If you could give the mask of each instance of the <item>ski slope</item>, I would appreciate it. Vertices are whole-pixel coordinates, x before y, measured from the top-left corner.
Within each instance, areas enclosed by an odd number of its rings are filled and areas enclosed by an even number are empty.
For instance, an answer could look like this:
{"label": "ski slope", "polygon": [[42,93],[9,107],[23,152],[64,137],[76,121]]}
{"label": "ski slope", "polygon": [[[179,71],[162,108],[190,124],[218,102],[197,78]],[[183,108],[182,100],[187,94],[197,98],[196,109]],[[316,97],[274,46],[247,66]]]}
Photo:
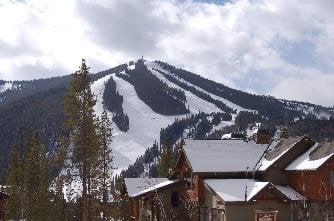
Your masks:
{"label": "ski slope", "polygon": [[[176,118],[182,118],[188,115],[184,115],[166,116],[156,113],[138,97],[133,85],[126,81],[118,77],[114,74],[110,74],[93,82],[91,86],[92,92],[95,94],[97,101],[94,109],[97,116],[101,115],[103,108],[103,93],[105,88],[105,84],[111,76],[116,83],[116,88],[119,94],[123,96],[123,112],[129,116],[129,130],[125,132],[120,131],[117,126],[113,123],[113,141],[109,147],[113,149],[114,159],[114,166],[118,168],[115,173],[117,173],[126,168],[145,152],[145,150],[153,145],[154,141],[159,141],[161,129],[166,127],[174,122]],[[184,91],[186,96],[186,106],[189,107],[190,113],[195,114],[199,112],[209,113],[222,111],[217,106],[200,98],[188,91],[184,90],[171,82],[153,70],[152,72],[161,80],[166,83],[171,87],[179,89]],[[112,120],[113,113],[108,111],[109,120]]]}
{"label": "ski slope", "polygon": [[[257,112],[258,111],[247,109],[235,104],[228,100],[221,97],[208,92],[200,87],[197,86],[184,80],[160,67],[157,63],[153,62],[145,62],[149,70],[159,78],[162,76],[162,79],[165,79],[166,83],[170,85],[174,85],[170,81],[165,78],[158,72],[153,69],[157,69],[160,71],[165,73],[166,74],[170,75],[175,78],[179,81],[188,85],[189,86],[196,88],[196,90],[200,91],[208,95],[214,99],[221,101],[221,102],[226,104],[229,107],[237,111],[238,114],[241,111]],[[221,112],[220,108],[218,112]]]}
{"label": "ski slope", "polygon": [[[110,74],[93,82],[91,88],[96,97],[97,101],[94,109],[97,116],[100,116],[103,110],[103,93],[105,88],[105,84],[112,76],[116,84],[116,89],[123,98],[122,108],[124,113],[129,117],[129,130],[126,132],[120,131],[116,124],[113,124],[113,141],[110,145],[113,151],[114,159],[114,167],[117,168],[115,173],[119,173],[131,164],[135,162],[137,158],[143,154],[147,148],[151,147],[155,141],[159,141],[161,129],[170,125],[178,118],[183,118],[188,115],[181,115],[167,116],[156,113],[138,97],[133,85],[127,81],[118,77],[114,74]],[[214,127],[212,131],[216,129],[220,129],[227,126],[233,125],[237,114],[241,111],[254,111],[245,109],[223,98],[207,92],[203,89],[175,76],[162,68],[157,64],[153,62],[145,62],[145,64],[151,72],[151,73],[170,87],[183,91],[186,97],[186,105],[189,109],[191,114],[196,114],[200,112],[208,114],[223,111],[214,104],[209,102],[182,88],[167,79],[160,73],[153,69],[157,69],[176,78],[180,81],[190,86],[194,87],[198,90],[224,103],[233,109],[237,110],[231,121],[224,121]],[[109,118],[112,122],[113,113],[107,111]],[[130,69],[135,68],[131,66]]]}

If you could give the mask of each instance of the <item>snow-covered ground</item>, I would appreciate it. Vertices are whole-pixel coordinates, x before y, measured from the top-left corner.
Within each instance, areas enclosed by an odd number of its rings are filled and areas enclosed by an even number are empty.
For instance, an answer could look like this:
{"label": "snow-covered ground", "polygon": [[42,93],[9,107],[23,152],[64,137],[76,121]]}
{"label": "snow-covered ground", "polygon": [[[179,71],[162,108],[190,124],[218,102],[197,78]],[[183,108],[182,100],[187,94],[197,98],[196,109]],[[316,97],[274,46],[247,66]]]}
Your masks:
{"label": "snow-covered ground", "polygon": [[120,153],[127,157],[128,161],[129,162],[119,161],[115,158],[115,162],[120,169],[127,167],[129,163],[133,163],[139,155],[143,154],[146,149],[152,146],[155,140],[159,140],[160,136],[160,129],[172,124],[177,116],[164,116],[156,113],[147,105],[143,101],[139,99],[133,85],[122,79],[114,76],[114,80],[116,83],[116,87],[119,94],[123,96],[123,112],[129,116],[129,129],[127,132],[123,132],[115,128],[114,133],[114,140],[112,144],[113,148],[117,150]]}
{"label": "snow-covered ground", "polygon": [[7,82],[1,85],[0,86],[0,93],[4,92],[8,90],[11,90],[13,86],[14,85],[10,82]]}
{"label": "snow-covered ground", "polygon": [[326,111],[319,111],[314,108],[314,107],[303,104],[296,102],[292,101],[288,101],[280,100],[282,103],[286,103],[286,104],[295,106],[295,108],[299,111],[303,112],[305,114],[311,114],[315,115],[318,119],[322,119],[323,118],[328,119],[332,116],[334,116],[334,112]]}
{"label": "snow-covered ground", "polygon": [[[123,96],[123,112],[129,116],[129,130],[125,132],[120,131],[114,123],[113,126],[113,142],[110,144],[114,154],[114,166],[118,168],[115,172],[118,173],[123,169],[127,168],[129,164],[134,163],[137,158],[144,153],[146,149],[152,146],[155,140],[159,141],[161,129],[166,127],[174,122],[176,118],[182,118],[188,116],[186,115],[164,116],[154,112],[149,106],[139,99],[133,85],[126,81],[112,74],[95,81],[91,86],[92,91],[96,96],[97,102],[94,109],[97,116],[101,115],[103,107],[103,93],[105,88],[105,84],[111,76],[112,76],[116,84],[116,88],[119,94]],[[184,90],[185,92],[187,102],[186,105],[189,109],[191,113],[195,113],[202,112],[207,113],[218,112],[222,111],[217,106],[198,97],[190,92]],[[159,79],[166,83],[171,87],[183,90],[183,89],[174,84],[155,71],[152,71]],[[215,128],[220,128],[225,125],[230,125],[234,122],[224,122]],[[107,112],[111,121],[113,113]]]}
{"label": "snow-covered ground", "polygon": [[[257,112],[257,111],[246,109],[239,106],[228,100],[221,97],[208,92],[205,90],[184,80],[173,74],[168,71],[167,71],[160,67],[157,63],[151,62],[145,62],[149,70],[157,76],[162,76],[159,72],[152,70],[154,69],[158,69],[158,70],[163,72],[164,73],[172,76],[178,80],[179,81],[188,85],[189,86],[196,88],[196,90],[200,91],[208,95],[214,99],[218,100],[224,103],[229,107],[235,110],[237,110],[237,112],[244,111]],[[168,84],[170,83],[165,82]],[[218,111],[221,112],[221,111],[222,110]],[[169,82],[167,79],[166,80]]]}
{"label": "snow-covered ground", "polygon": [[[160,133],[161,129],[166,127],[174,122],[176,118],[182,118],[188,115],[166,116],[156,113],[138,97],[133,85],[114,74],[111,74],[97,80],[91,85],[92,91],[96,96],[97,102],[94,109],[98,116],[102,113],[103,105],[103,94],[107,80],[112,76],[116,84],[116,88],[119,94],[123,96],[123,111],[129,118],[129,130],[125,132],[120,131],[117,126],[113,123],[113,141],[110,146],[113,150],[114,158],[114,166],[118,168],[115,172],[117,173],[126,168],[136,160],[140,155],[144,154],[145,150],[153,145],[155,140],[159,141]],[[211,132],[234,124],[235,118],[240,111],[247,111],[254,112],[254,110],[249,110],[241,107],[223,98],[207,92],[203,89],[184,80],[160,67],[157,63],[146,61],[145,63],[150,71],[158,78],[172,88],[184,91],[186,98],[186,105],[192,114],[203,112],[209,114],[213,112],[221,112],[221,109],[214,104],[200,98],[191,92],[186,90],[171,82],[160,73],[153,69],[157,69],[198,90],[224,103],[233,109],[237,110],[231,121],[223,121],[218,125],[213,128]],[[108,112],[108,115],[111,121],[114,113]],[[134,64],[128,68],[134,70]]]}
{"label": "snow-covered ground", "polygon": [[182,88],[171,82],[158,72],[154,70],[149,66],[148,66],[150,71],[158,78],[169,86],[169,87],[184,91],[187,100],[186,107],[190,106],[189,107],[191,113],[196,113],[200,112],[209,113],[207,114],[214,112],[221,112],[221,109],[219,108],[215,105],[209,102],[198,97],[192,93]]}
{"label": "snow-covered ground", "polygon": [[[114,158],[114,166],[118,168],[114,173],[117,173],[126,168],[132,163],[134,163],[137,158],[144,153],[146,149],[152,146],[155,140],[159,141],[161,129],[166,127],[174,122],[176,118],[182,118],[188,116],[186,115],[164,116],[156,113],[138,97],[133,85],[126,81],[112,74],[95,81],[91,86],[92,92],[96,95],[97,102],[94,109],[97,116],[101,115],[103,108],[103,93],[105,88],[105,84],[111,76],[116,83],[116,88],[119,94],[123,96],[123,112],[129,116],[129,130],[125,132],[120,131],[117,126],[113,123],[113,141],[110,146],[113,150]],[[145,62],[151,72],[162,81],[166,83],[170,87],[184,91],[186,96],[186,105],[192,114],[203,112],[209,114],[213,112],[221,112],[221,110],[215,105],[198,97],[189,91],[185,90],[171,82],[158,72],[152,69],[154,68],[158,68],[162,71],[167,72],[152,62]],[[239,111],[244,109],[222,98],[206,92],[202,89],[195,86],[191,85],[213,97],[213,98],[221,101],[225,103],[229,106]],[[233,116],[233,121],[224,121],[213,129],[220,129],[225,126],[233,125],[235,116]],[[108,115],[111,121],[114,114],[108,111]]]}

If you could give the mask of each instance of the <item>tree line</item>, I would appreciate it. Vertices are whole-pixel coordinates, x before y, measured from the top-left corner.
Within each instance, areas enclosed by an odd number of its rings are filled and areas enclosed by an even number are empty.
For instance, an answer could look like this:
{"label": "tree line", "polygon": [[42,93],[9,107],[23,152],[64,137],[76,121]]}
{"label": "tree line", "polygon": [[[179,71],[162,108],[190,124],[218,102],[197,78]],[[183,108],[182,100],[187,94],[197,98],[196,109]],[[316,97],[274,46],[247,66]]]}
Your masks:
{"label": "tree line", "polygon": [[121,131],[127,132],[129,129],[129,117],[125,114],[124,114],[122,105],[123,103],[123,96],[119,94],[117,90],[116,89],[116,83],[111,76],[106,83],[105,85],[105,89],[103,95],[104,104],[109,111],[113,112],[113,117],[112,119]]}
{"label": "tree line", "polygon": [[148,70],[143,60],[138,60],[135,65],[135,69],[131,70],[126,70],[124,74],[118,72],[117,76],[127,81],[133,85],[136,92],[139,98],[146,104],[151,107],[154,112],[164,115],[180,115],[184,114],[189,113],[189,111],[185,104],[186,104],[186,97],[184,91],[180,90],[170,87],[165,83],[159,79]]}
{"label": "tree line", "polygon": [[57,148],[53,150],[42,140],[39,132],[31,132],[26,147],[19,141],[13,146],[10,160],[9,169],[6,179],[6,191],[10,197],[6,205],[6,218],[12,220],[81,220],[85,221],[102,220],[109,220],[117,215],[117,208],[112,202],[116,203],[115,199],[119,198],[114,190],[114,181],[112,177],[112,152],[109,146],[112,141],[112,134],[111,123],[105,109],[100,117],[95,116],[93,108],[96,102],[90,87],[91,80],[88,68],[83,60],[80,69],[74,73],[64,99],[64,112],[65,118],[62,129],[62,135],[57,142]]}

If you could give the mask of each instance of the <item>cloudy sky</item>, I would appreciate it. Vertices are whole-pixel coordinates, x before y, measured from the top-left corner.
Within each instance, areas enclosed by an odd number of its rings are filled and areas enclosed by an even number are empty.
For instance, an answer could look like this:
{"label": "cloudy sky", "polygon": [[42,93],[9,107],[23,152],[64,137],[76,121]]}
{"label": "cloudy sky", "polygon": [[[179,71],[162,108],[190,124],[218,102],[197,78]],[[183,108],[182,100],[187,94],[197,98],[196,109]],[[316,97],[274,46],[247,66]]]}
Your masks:
{"label": "cloudy sky", "polygon": [[41,78],[69,74],[78,68],[81,58],[86,58],[93,73],[143,56],[146,59],[166,61],[232,87],[258,94],[270,94],[280,98],[299,100],[330,106],[334,105],[334,12],[334,0],[293,0],[289,1],[275,0],[239,0],[234,1],[220,0],[65,0],[19,0],[15,1],[0,0],[0,79],[12,80]]}

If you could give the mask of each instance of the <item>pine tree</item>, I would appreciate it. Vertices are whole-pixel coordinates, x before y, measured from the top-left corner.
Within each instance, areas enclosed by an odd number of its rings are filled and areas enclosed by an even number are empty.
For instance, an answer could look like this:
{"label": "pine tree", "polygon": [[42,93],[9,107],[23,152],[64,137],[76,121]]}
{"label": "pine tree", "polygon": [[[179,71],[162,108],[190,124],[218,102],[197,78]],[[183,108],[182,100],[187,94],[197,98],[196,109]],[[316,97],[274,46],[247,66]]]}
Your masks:
{"label": "pine tree", "polygon": [[93,108],[96,102],[90,88],[90,83],[91,81],[89,73],[89,67],[86,66],[84,58],[80,69],[80,70],[74,73],[67,93],[64,102],[64,110],[66,117],[65,122],[65,126],[68,131],[70,131],[70,147],[72,147],[71,161],[74,167],[78,169],[79,173],[78,176],[82,184],[81,207],[81,220],[86,221],[92,219],[92,198],[91,200],[92,192],[92,181],[94,178],[93,169],[98,159],[99,151],[99,144],[97,134],[97,125]]}
{"label": "pine tree", "polygon": [[25,173],[24,174],[24,190],[25,200],[24,209],[25,213],[24,215],[27,220],[32,221],[40,221],[47,220],[49,217],[50,208],[48,206],[50,205],[49,190],[48,192],[49,186],[47,151],[46,147],[41,143],[39,135],[36,131],[32,136],[31,140],[30,140],[24,164]]}
{"label": "pine tree", "polygon": [[52,187],[53,189],[52,193],[50,197],[50,208],[51,206],[50,213],[50,221],[67,220],[71,220],[67,216],[66,209],[68,205],[67,204],[64,198],[63,188],[64,186],[64,177],[62,176],[58,176],[53,182]]}
{"label": "pine tree", "polygon": [[169,169],[173,167],[174,163],[173,148],[173,146],[169,143],[171,142],[167,142],[163,144],[161,150],[161,154],[158,167],[158,171],[159,177],[167,177],[169,173]]}
{"label": "pine tree", "polygon": [[[51,195],[51,203],[50,203],[52,208],[51,215],[51,221],[64,220],[70,221],[70,216],[68,216],[70,202],[66,202],[64,194],[63,189],[66,183],[65,181],[67,177],[67,176],[61,173],[59,175],[52,180],[51,187],[52,188]],[[66,159],[66,154],[67,156],[66,149],[67,139],[64,139],[64,137],[60,137],[59,141],[57,142],[58,146],[57,150],[54,154],[50,163],[51,167],[50,171],[56,171],[56,174],[61,168],[66,168],[64,164],[64,162]]]}
{"label": "pine tree", "polygon": [[14,145],[12,149],[11,157],[10,162],[9,172],[6,179],[6,183],[8,194],[11,196],[6,204],[7,218],[7,219],[18,220],[22,219],[23,208],[22,201],[22,194],[24,189],[23,180],[23,171],[21,155],[19,151],[18,145]]}
{"label": "pine tree", "polygon": [[107,217],[110,218],[110,210],[108,210],[108,204],[110,201],[109,194],[110,196],[113,181],[112,176],[112,160],[113,160],[111,148],[108,147],[112,140],[112,133],[111,122],[108,117],[106,109],[104,108],[101,117],[99,121],[98,134],[101,147],[100,150],[97,168],[97,179],[96,179],[98,194],[97,192],[98,198],[102,199],[102,206],[101,210],[103,217],[104,221]]}

